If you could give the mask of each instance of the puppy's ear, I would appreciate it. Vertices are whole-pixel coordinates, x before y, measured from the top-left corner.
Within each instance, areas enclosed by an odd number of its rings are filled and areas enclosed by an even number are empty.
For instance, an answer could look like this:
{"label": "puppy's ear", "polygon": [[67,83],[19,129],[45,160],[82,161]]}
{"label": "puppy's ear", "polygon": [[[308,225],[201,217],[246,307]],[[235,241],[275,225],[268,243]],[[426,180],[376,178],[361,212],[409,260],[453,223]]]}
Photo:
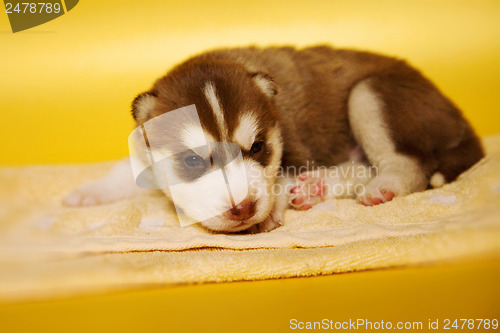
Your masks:
{"label": "puppy's ear", "polygon": [[268,97],[272,97],[278,93],[277,87],[275,83],[271,77],[267,74],[263,73],[252,73],[251,75],[254,81],[257,85]]}
{"label": "puppy's ear", "polygon": [[146,92],[137,96],[132,103],[132,114],[134,118],[138,123],[142,123],[150,118],[151,118],[151,113],[154,109],[157,97],[155,93],[150,92]]}

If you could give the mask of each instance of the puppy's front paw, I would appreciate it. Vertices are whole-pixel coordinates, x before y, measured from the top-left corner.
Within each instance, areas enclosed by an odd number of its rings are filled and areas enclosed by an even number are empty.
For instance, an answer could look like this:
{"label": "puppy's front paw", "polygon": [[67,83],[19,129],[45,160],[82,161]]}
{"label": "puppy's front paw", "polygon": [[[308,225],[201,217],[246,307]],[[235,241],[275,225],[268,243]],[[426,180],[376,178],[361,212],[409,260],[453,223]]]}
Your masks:
{"label": "puppy's front paw", "polygon": [[366,188],[364,193],[357,198],[359,202],[366,206],[372,206],[381,204],[390,201],[395,197],[395,193],[397,189],[397,184],[394,184],[393,180],[385,182],[381,177],[380,179],[376,179],[369,183]]}
{"label": "puppy's front paw", "polygon": [[306,210],[310,209],[314,205],[323,201],[325,194],[325,183],[323,179],[319,175],[312,172],[304,172],[297,177],[296,182],[297,185],[293,187],[290,191],[290,199],[289,204],[296,209],[301,210]]}

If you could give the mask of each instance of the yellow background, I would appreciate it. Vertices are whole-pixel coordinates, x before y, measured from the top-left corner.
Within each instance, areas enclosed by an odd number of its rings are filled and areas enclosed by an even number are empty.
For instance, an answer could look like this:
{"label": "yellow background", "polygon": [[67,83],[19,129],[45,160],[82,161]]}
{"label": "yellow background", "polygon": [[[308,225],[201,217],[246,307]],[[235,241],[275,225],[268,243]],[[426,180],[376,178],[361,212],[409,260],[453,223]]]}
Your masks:
{"label": "yellow background", "polygon": [[[176,63],[195,53],[217,46],[292,44],[300,46],[327,42],[339,47],[351,47],[376,51],[405,58],[425,73],[461,108],[481,135],[500,133],[499,93],[500,73],[500,1],[419,0],[415,1],[379,0],[375,1],[234,1],[83,1],[70,12],[55,20],[24,32],[11,34],[6,14],[0,14],[0,148],[0,164],[9,165],[89,162],[114,159],[127,156],[127,138],[133,126],[129,112],[131,100]],[[200,331],[287,331],[289,319],[296,317],[302,320],[365,318],[372,320],[417,320],[499,316],[498,257],[493,259],[434,267],[390,270],[273,281],[192,286],[0,307],[0,331],[71,331],[116,330],[173,332],[188,328]]]}
{"label": "yellow background", "polygon": [[265,1],[235,0],[201,1],[133,1],[129,0],[107,1],[81,1],[72,11],[50,22],[26,31],[12,34],[6,14],[0,14],[0,75],[1,145],[0,164],[18,164],[87,162],[116,159],[127,155],[127,138],[133,126],[129,112],[131,100],[139,93],[149,88],[155,79],[164,74],[171,66],[200,51],[218,46],[288,44],[301,46],[326,42],[339,47],[352,47],[376,51],[405,58],[425,73],[462,109],[482,136],[500,132],[499,93],[500,23],[500,1],[419,0],[415,1],[299,1],[287,0]]}

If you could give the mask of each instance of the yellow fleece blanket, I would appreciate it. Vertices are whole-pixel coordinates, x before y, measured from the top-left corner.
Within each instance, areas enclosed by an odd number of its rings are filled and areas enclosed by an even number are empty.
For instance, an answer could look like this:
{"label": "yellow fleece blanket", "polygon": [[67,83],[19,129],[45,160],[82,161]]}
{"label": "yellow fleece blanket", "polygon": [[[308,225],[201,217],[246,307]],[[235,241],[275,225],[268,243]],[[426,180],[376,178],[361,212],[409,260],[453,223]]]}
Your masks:
{"label": "yellow fleece blanket", "polygon": [[107,205],[79,208],[61,206],[62,197],[77,186],[103,175],[111,168],[111,163],[68,166],[37,166],[0,168],[0,300],[47,297],[144,285],[233,281],[316,275],[421,263],[469,255],[500,252],[500,136],[484,139],[488,156],[454,182],[441,188],[413,194],[376,207],[365,207],[349,199],[324,202],[306,212],[287,210],[283,227],[267,233],[252,235],[235,235],[213,234],[195,225],[179,227],[173,206],[159,193],[153,192]]}

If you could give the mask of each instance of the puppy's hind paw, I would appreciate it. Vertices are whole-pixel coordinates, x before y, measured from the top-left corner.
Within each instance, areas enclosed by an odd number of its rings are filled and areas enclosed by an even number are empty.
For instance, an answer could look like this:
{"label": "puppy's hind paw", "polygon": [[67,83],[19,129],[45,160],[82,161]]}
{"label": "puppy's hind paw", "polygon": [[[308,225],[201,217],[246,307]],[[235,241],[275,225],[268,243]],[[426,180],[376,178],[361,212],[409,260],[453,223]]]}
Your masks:
{"label": "puppy's hind paw", "polygon": [[86,193],[83,191],[79,190],[75,190],[63,198],[63,204],[67,206],[91,206],[98,205],[99,203],[99,199],[95,196],[90,193]]}
{"label": "puppy's hind paw", "polygon": [[97,182],[93,182],[85,185],[73,191],[64,197],[62,201],[64,205],[69,206],[81,207],[98,205],[108,203],[116,200],[116,195],[115,191],[111,191]]}
{"label": "puppy's hind paw", "polygon": [[372,206],[381,204],[390,201],[394,198],[395,195],[393,191],[383,189],[375,189],[375,190],[360,197],[358,199],[359,202],[366,206]]}

